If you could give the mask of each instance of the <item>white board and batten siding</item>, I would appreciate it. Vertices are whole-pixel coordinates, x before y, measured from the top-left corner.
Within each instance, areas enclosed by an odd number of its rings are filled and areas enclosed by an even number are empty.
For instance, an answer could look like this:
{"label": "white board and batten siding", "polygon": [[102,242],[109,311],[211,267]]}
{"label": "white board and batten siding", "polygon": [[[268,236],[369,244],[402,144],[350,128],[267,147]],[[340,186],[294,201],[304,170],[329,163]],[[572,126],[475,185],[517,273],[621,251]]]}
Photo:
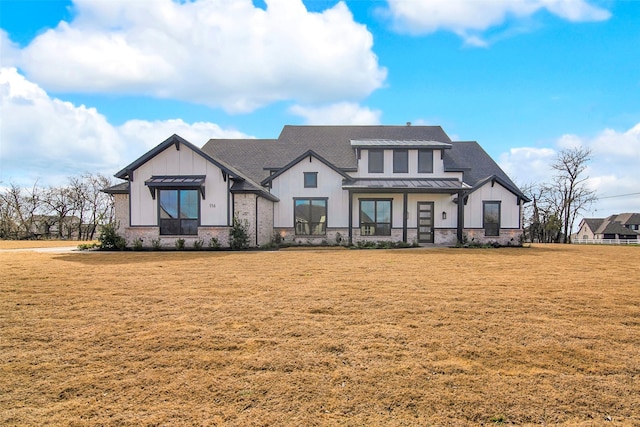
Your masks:
{"label": "white board and batten siding", "polygon": [[[313,156],[307,156],[277,177],[272,182],[271,192],[281,200],[274,205],[274,228],[281,228],[294,227],[294,198],[327,198],[327,227],[348,227],[348,191],[342,190],[342,184],[343,176]],[[304,188],[304,176],[304,172],[317,172],[317,188]]]}
{"label": "white board and batten siding", "polygon": [[500,228],[504,229],[515,228],[520,228],[520,209],[517,196],[497,182],[492,185],[491,181],[486,184],[469,195],[468,201],[465,207],[464,216],[464,224],[465,228],[483,228],[483,202],[500,202]]}
{"label": "white board and batten siding", "polygon": [[131,206],[131,213],[130,222],[131,226],[158,226],[158,199],[154,200],[145,181],[154,176],[205,175],[205,199],[200,201],[201,226],[222,226],[227,225],[227,182],[224,181],[220,168],[186,146],[181,144],[179,151],[171,145],[135,170],[134,179],[130,184]]}

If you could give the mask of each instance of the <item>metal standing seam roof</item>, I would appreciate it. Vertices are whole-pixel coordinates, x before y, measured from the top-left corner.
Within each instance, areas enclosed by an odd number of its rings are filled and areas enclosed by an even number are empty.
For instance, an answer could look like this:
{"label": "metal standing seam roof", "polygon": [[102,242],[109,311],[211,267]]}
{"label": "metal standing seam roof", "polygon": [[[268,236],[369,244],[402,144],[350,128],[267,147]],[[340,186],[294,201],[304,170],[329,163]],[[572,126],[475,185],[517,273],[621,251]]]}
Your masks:
{"label": "metal standing seam roof", "polygon": [[386,139],[359,139],[355,140],[351,140],[349,144],[353,147],[392,147],[435,148],[450,149],[453,144],[438,141],[428,140],[412,140],[396,139],[392,140]]}
{"label": "metal standing seam roof", "polygon": [[444,178],[437,178],[433,179],[357,179],[345,181],[343,185],[343,189],[360,189],[369,190],[373,189],[396,190],[417,190],[422,191],[427,190],[449,192],[455,192],[467,188],[462,182],[456,179]]}
{"label": "metal standing seam roof", "polygon": [[206,176],[202,175],[192,176],[187,175],[183,176],[153,176],[149,179],[145,181],[145,185],[150,186],[162,187],[179,186],[198,186],[202,185],[205,181]]}

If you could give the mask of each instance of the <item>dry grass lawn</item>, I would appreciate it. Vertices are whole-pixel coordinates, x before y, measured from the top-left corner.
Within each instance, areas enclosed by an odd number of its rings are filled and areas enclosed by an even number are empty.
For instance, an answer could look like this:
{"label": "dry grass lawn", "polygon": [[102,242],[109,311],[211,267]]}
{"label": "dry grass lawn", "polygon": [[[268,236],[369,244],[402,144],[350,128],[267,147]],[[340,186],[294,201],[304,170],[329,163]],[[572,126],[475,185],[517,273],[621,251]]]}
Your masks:
{"label": "dry grass lawn", "polygon": [[0,240],[0,250],[5,249],[24,249],[41,248],[64,247],[76,247],[82,244],[89,244],[95,241],[60,240]]}
{"label": "dry grass lawn", "polygon": [[511,249],[428,249],[352,251],[66,253],[0,252],[0,425],[136,426],[141,425],[448,425],[640,425],[640,247],[556,246]]}

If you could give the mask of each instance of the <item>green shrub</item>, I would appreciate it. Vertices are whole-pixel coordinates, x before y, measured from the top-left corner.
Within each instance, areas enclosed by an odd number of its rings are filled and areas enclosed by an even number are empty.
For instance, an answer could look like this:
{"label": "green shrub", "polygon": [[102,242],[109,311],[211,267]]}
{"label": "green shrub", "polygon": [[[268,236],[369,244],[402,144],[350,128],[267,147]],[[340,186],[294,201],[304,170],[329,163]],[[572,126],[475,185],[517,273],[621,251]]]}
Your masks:
{"label": "green shrub", "polygon": [[116,224],[112,223],[103,226],[100,235],[98,239],[101,249],[106,250],[124,250],[126,247],[126,240],[121,236],[117,233],[117,229]]}
{"label": "green shrub", "polygon": [[132,242],[132,246],[133,250],[138,251],[142,250],[143,246],[143,241],[141,238],[137,238]]}
{"label": "green shrub", "polygon": [[86,250],[95,249],[93,248],[98,248],[101,246],[97,243],[88,243],[86,244],[82,244],[78,245],[78,249],[82,251]]}
{"label": "green shrub", "polygon": [[183,250],[185,247],[185,239],[181,238],[177,238],[175,242],[175,246],[177,250]]}
{"label": "green shrub", "polygon": [[151,240],[151,245],[153,250],[157,251],[161,249],[161,242],[160,238],[156,238]]}
{"label": "green shrub", "polygon": [[193,242],[193,248],[196,250],[201,250],[203,246],[204,242],[202,239],[198,239]]}
{"label": "green shrub", "polygon": [[211,237],[209,241],[208,245],[210,249],[215,250],[220,249],[221,245],[219,241],[216,237]]}
{"label": "green shrub", "polygon": [[234,215],[233,221],[233,225],[229,233],[229,242],[231,249],[237,250],[247,248],[249,244],[249,239],[248,230],[249,226],[247,220],[242,221],[235,216]]}

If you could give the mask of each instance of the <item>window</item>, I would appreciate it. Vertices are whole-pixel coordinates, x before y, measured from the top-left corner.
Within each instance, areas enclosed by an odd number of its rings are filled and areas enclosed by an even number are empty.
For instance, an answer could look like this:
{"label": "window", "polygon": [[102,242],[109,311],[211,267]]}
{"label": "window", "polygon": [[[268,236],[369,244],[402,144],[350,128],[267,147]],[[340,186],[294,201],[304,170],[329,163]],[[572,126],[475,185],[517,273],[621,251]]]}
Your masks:
{"label": "window", "polygon": [[161,189],[159,192],[159,222],[161,235],[197,235],[199,220],[199,190],[193,189],[184,190],[184,189],[167,190]]}
{"label": "window", "polygon": [[483,225],[485,232],[485,236],[499,236],[500,222],[500,201],[496,202],[483,202]]}
{"label": "window", "polygon": [[368,149],[368,173],[384,173],[384,150],[380,149]]}
{"label": "window", "polygon": [[317,188],[317,172],[304,172],[304,187],[307,188]]}
{"label": "window", "polygon": [[327,210],[327,199],[294,199],[294,211],[295,235],[326,235]]}
{"label": "window", "polygon": [[391,200],[360,200],[360,231],[362,236],[387,236],[391,235]]}
{"label": "window", "polygon": [[408,150],[393,150],[393,173],[408,173]]}
{"label": "window", "polygon": [[433,173],[433,150],[427,149],[419,149],[418,152],[418,173]]}

